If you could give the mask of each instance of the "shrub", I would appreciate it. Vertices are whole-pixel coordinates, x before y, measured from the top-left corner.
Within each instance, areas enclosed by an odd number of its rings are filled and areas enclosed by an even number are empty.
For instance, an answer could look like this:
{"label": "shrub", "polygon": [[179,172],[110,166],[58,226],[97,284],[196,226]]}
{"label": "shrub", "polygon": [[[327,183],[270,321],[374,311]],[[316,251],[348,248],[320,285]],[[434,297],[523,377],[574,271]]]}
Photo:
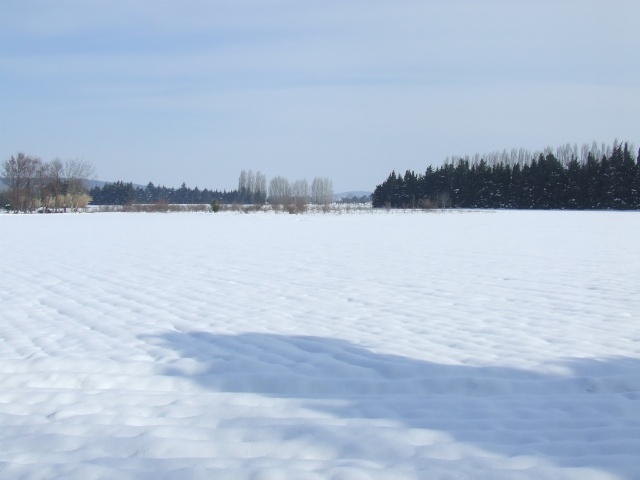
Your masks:
{"label": "shrub", "polygon": [[424,199],[420,199],[418,203],[420,208],[426,210],[431,210],[437,208],[437,204],[430,199],[426,198],[422,198]]}

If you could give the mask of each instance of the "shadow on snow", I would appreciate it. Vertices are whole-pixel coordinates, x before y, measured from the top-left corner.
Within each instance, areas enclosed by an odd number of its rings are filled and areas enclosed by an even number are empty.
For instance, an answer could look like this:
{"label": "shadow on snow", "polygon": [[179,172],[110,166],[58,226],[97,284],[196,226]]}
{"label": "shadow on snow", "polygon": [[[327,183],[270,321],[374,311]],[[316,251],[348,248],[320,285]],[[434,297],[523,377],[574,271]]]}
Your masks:
{"label": "shadow on snow", "polygon": [[[438,364],[396,355],[376,353],[347,341],[329,338],[252,333],[233,335],[222,335],[196,331],[184,333],[175,332],[145,339],[178,352],[181,358],[196,361],[196,368],[168,367],[164,374],[186,377],[214,391],[251,393],[265,396],[302,399],[302,406],[343,419],[383,419],[410,428],[442,431],[457,440],[506,457],[537,456],[559,466],[594,468],[625,476],[633,476],[640,468],[640,360],[626,357],[606,359],[570,359],[549,368],[555,373],[541,373],[504,367],[452,365]],[[370,437],[369,441],[385,441]]]}

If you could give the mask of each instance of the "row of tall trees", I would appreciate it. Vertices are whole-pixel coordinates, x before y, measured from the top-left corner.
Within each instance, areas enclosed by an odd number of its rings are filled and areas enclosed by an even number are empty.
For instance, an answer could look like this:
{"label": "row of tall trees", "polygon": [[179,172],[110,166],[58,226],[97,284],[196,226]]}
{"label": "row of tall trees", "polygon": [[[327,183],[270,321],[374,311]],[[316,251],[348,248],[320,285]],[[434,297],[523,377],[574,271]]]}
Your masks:
{"label": "row of tall trees", "polygon": [[579,157],[575,148],[561,161],[550,149],[527,161],[522,157],[514,162],[504,159],[493,159],[492,165],[484,159],[457,158],[436,169],[430,166],[423,175],[408,170],[403,176],[392,172],[386,180],[375,188],[372,198],[373,207],[406,208],[436,207],[469,208],[565,209],[640,209],[640,151],[635,159],[628,143],[620,144],[615,142],[612,148],[582,150]]}
{"label": "row of tall trees", "polygon": [[126,205],[134,203],[209,204],[214,200],[218,203],[236,203],[261,205],[268,202],[274,205],[305,205],[310,202],[320,205],[327,205],[331,203],[333,196],[333,190],[331,180],[324,178],[315,178],[310,189],[306,180],[297,180],[292,183],[284,177],[278,176],[270,180],[268,194],[266,186],[266,177],[259,172],[255,174],[244,171],[240,174],[238,190],[222,191],[187,187],[184,183],[178,188],[157,187],[151,182],[144,188],[134,185],[130,182],[115,182],[93,187],[89,192],[92,205]]}
{"label": "row of tall trees", "polygon": [[273,205],[305,205],[309,203],[320,205],[327,205],[333,202],[333,188],[331,179],[321,177],[315,177],[310,187],[306,179],[296,180],[292,182],[282,176],[276,176],[269,181],[268,193],[266,178],[262,173],[242,170],[239,177],[237,202],[247,204],[263,204],[267,202]]}
{"label": "row of tall trees", "polygon": [[57,211],[69,209],[75,210],[86,206],[91,199],[87,194],[86,182],[94,173],[94,169],[91,164],[82,160],[70,160],[63,162],[57,159],[47,162],[43,161],[39,158],[19,153],[0,164],[0,176],[8,187],[3,193],[6,209],[17,212],[50,211]]}
{"label": "row of tall trees", "polygon": [[505,149],[471,155],[446,157],[444,164],[451,163],[455,165],[461,161],[468,161],[471,165],[478,164],[482,159],[491,167],[500,163],[513,166],[518,164],[522,167],[526,164],[530,163],[532,159],[537,159],[541,154],[546,157],[548,154],[552,154],[562,163],[566,165],[573,159],[577,159],[581,163],[585,163],[590,155],[598,160],[604,156],[610,157],[612,153],[612,146],[604,143],[599,144],[595,141],[590,144],[584,144],[579,148],[577,144],[567,144],[559,146],[554,149],[551,147],[547,147],[541,150],[532,151],[524,148],[514,148],[508,151]]}
{"label": "row of tall trees", "polygon": [[333,199],[333,189],[332,182],[329,178],[318,177],[314,178],[310,188],[306,179],[297,180],[292,183],[284,177],[280,176],[276,176],[269,182],[269,195],[268,200],[271,205],[305,205],[311,203],[317,205],[328,205],[332,203]]}
{"label": "row of tall trees", "polygon": [[322,205],[331,204],[333,195],[332,182],[326,178],[315,178],[310,188],[306,180],[298,180],[292,183],[284,177],[278,176],[272,179],[267,190],[266,176],[259,172],[254,173],[250,170],[240,172],[238,190],[222,191],[187,187],[184,182],[180,188],[168,188],[164,186],[156,186],[151,182],[145,187],[136,186],[132,183],[120,181],[93,187],[89,192],[93,205],[124,205],[136,203],[147,204],[159,203],[178,204],[209,204],[214,200],[218,203],[230,204],[234,203],[262,205],[268,202],[274,205],[283,205],[306,204],[310,202]]}
{"label": "row of tall trees", "polygon": [[333,186],[332,182],[329,178],[323,177],[315,177],[312,183],[311,190],[311,202],[318,205],[327,205],[332,203],[333,195]]}
{"label": "row of tall trees", "polygon": [[267,189],[266,176],[259,171],[254,174],[251,170],[247,171],[243,170],[240,174],[236,199],[238,203],[247,204],[265,204],[267,197]]}

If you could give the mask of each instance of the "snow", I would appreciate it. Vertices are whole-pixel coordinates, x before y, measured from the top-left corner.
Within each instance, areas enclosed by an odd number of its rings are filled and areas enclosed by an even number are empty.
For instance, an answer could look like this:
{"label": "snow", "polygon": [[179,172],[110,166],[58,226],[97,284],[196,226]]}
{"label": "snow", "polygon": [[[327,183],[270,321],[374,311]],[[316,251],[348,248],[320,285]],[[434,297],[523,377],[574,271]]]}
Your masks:
{"label": "snow", "polygon": [[486,212],[318,214],[130,214],[0,215],[0,479],[342,479],[640,479],[640,252],[640,212]]}

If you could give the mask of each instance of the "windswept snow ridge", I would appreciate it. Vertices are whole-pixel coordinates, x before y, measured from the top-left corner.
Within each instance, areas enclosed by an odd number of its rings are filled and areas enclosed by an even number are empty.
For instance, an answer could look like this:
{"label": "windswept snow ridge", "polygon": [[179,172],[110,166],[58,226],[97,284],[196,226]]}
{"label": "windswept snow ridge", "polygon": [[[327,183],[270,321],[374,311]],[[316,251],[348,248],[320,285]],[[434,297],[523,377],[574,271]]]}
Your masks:
{"label": "windswept snow ridge", "polygon": [[640,214],[633,212],[508,212],[333,215],[147,214],[1,215],[0,225],[0,478],[15,479],[344,479],[640,479],[640,252]]}

